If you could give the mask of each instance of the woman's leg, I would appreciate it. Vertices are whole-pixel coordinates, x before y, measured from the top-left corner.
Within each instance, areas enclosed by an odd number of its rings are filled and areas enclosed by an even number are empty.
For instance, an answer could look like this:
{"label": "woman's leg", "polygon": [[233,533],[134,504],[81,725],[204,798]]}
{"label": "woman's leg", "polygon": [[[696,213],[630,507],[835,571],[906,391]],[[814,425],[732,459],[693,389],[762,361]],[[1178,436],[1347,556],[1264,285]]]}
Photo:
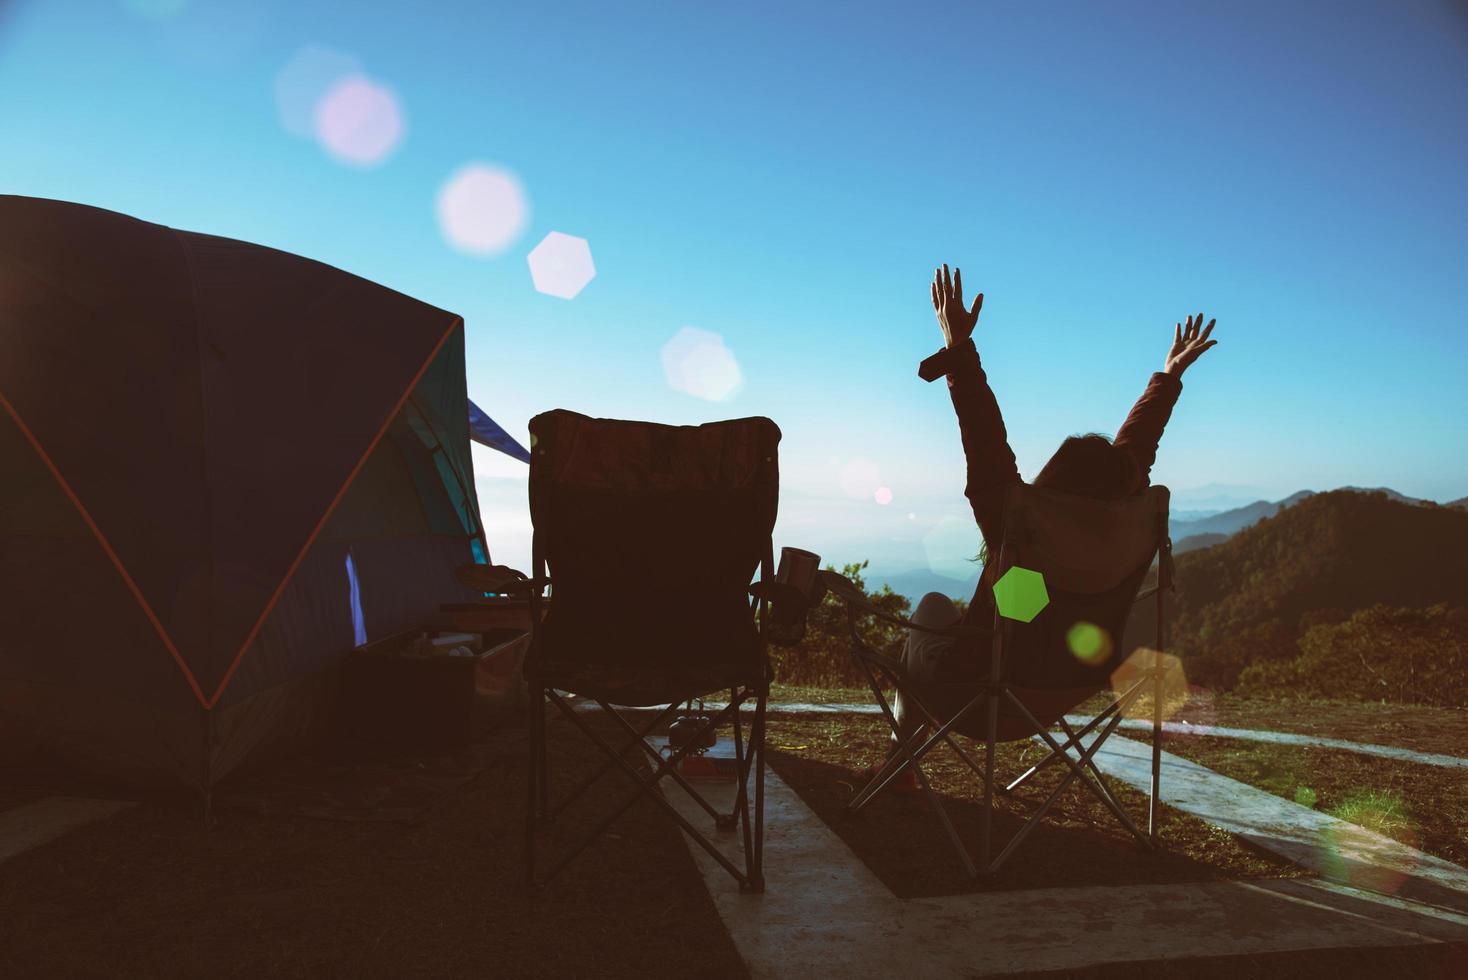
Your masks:
{"label": "woman's leg", "polygon": [[[953,645],[954,639],[917,630],[909,629],[902,658],[910,682],[921,688],[935,682],[939,660]],[[941,593],[931,592],[923,596],[910,619],[916,624],[938,628],[956,625],[962,616],[953,601]],[[899,732],[893,737],[894,752],[899,738],[906,740],[924,727],[923,717],[899,690],[895,699],[894,711]]]}

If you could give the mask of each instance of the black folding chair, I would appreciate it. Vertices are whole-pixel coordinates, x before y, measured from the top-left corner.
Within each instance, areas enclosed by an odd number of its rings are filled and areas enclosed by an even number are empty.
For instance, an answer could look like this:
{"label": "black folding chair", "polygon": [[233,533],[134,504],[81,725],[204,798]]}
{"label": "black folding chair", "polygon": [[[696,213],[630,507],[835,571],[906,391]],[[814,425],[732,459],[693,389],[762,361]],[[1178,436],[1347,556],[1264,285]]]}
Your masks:
{"label": "black folding chair", "polygon": [[[861,811],[904,767],[910,766],[966,872],[970,877],[997,872],[1073,781],[1087,788],[1145,848],[1156,846],[1164,686],[1176,659],[1165,657],[1166,631],[1164,593],[1173,587],[1167,488],[1158,486],[1119,501],[1102,501],[1020,484],[1007,497],[1002,545],[982,579],[996,602],[992,628],[957,625],[938,629],[886,614],[872,607],[850,581],[831,571],[822,572],[827,588],[846,603],[854,655],[892,731],[895,751],[848,804],[849,812]],[[959,644],[989,643],[987,670],[970,681],[948,686],[919,682],[898,659],[875,651],[862,640],[856,626],[864,615],[874,615],[913,630],[952,637]],[[1009,794],[1043,768],[1063,764],[1069,772],[991,861],[995,747],[1000,742],[1039,737],[1050,750],[1044,759],[997,792]],[[1152,764],[1147,834],[1142,833],[1121,805],[1093,758],[1149,687],[1152,698]],[[939,744],[948,745],[982,782],[984,795],[978,862],[973,859],[934,791],[920,761]],[[1155,596],[1157,604],[1155,647],[1134,670],[1117,671],[1129,663],[1124,630],[1133,606]],[[883,686],[896,687],[930,730],[901,740],[896,718]],[[1098,714],[1076,730],[1064,716],[1126,674],[1127,680]],[[986,761],[981,765],[953,736],[961,734],[984,744]],[[1159,558],[1157,585],[1139,592],[1154,558]],[[1059,741],[1049,729],[1059,726],[1064,736]]]}
{"label": "black folding chair", "polygon": [[[534,527],[531,578],[522,586],[531,599],[532,640],[525,667],[531,707],[526,837],[526,880],[533,887],[551,879],[645,794],[656,803],[748,891],[762,891],[764,716],[771,674],[765,643],[766,600],[751,600],[748,589],[757,568],[762,583],[772,580],[772,534],[778,499],[778,426],[759,416],[689,427],[593,418],[557,409],[531,419],[530,507]],[[624,800],[540,879],[536,866],[536,826],[564,810],[607,772],[616,770],[635,785]],[[553,704],[608,757],[608,763],[551,807],[546,745],[545,702]],[[679,773],[679,763],[704,734],[732,722],[736,761],[735,797],[731,813],[717,809]],[[728,705],[710,716],[693,736],[663,755],[648,739],[685,701],[728,690]],[[669,777],[700,804],[721,831],[742,830],[743,868],[731,861],[663,796],[658,785]],[[599,706],[626,741],[613,746],[566,697],[575,694]],[[667,705],[636,727],[613,708]],[[627,759],[629,750],[652,764],[648,773]],[[552,594],[542,622],[541,605],[546,585]]]}

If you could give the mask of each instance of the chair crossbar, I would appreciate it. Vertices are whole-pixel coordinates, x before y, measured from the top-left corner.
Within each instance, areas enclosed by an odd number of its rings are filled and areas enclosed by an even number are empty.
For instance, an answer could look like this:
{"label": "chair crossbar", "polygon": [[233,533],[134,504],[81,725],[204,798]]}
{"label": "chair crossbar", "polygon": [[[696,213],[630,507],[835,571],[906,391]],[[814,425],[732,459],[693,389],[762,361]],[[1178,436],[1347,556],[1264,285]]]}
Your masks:
{"label": "chair crossbar", "polygon": [[[640,732],[632,730],[633,740],[623,747],[620,754],[625,755],[628,750],[638,746],[645,751],[651,751],[654,758],[660,761],[662,757],[647,744],[646,737],[656,728],[664,722],[673,711],[677,709],[679,703],[673,703],[655,715]],[[608,773],[617,771],[614,766],[608,765],[600,768],[585,779],[555,807],[547,812],[546,817],[549,821],[567,808],[587,790]],[[602,708],[625,724],[620,714],[611,711],[605,703],[596,701]],[[574,710],[561,699],[552,695],[552,699],[564,710]]]}
{"label": "chair crossbar", "polygon": [[896,741],[900,734],[894,711],[877,680],[871,664],[876,664],[892,684],[899,688],[922,714],[926,725],[937,730],[915,751],[911,751],[911,743],[921,738],[921,729],[915,731],[902,748],[907,754],[890,753],[877,773],[848,804],[848,811],[854,813],[861,809],[884,788],[908,763],[919,769],[918,761],[941,741],[949,745],[966,765],[982,778],[980,767],[951,735],[952,724],[945,725],[910,688],[901,662],[877,653],[865,645],[853,630],[853,637],[858,653],[858,664],[863,670],[870,688]]}
{"label": "chair crossbar", "polygon": [[[676,749],[649,775],[639,774],[625,758],[625,749],[620,754],[603,738],[555,691],[548,691],[548,696],[571,720],[579,730],[593,742],[636,783],[636,790],[604,818],[600,824],[553,867],[544,880],[553,878],[644,796],[653,800],[717,862],[743,886],[748,885],[750,879],[701,833],[662,795],[653,791],[658,783],[672,771],[692,749],[693,739]],[[730,713],[737,710],[737,705],[731,702],[700,728],[700,733],[721,724]]]}
{"label": "chair crossbar", "polygon": [[[1112,791],[1108,782],[1093,760],[1087,760],[1086,766],[1090,770],[1092,777],[1101,790],[1106,793],[1116,808],[1121,808],[1121,804]],[[1060,725],[1066,730],[1068,734],[1072,734],[1068,725],[1061,719]],[[1079,745],[1079,738],[1084,736],[1074,736],[1075,744]]]}
{"label": "chair crossbar", "polygon": [[[1131,690],[1099,735],[1083,751],[1079,762],[1061,747],[1047,729],[1039,725],[1027,708],[1007,687],[1003,695],[1036,727],[1038,735],[1071,770],[1040,812],[1027,819],[1025,826],[1021,828],[1020,834],[1027,834],[1028,828],[1034,824],[1064,788],[1074,779],[1078,779],[1099,798],[1127,829],[1146,847],[1151,849],[1152,843],[1148,837],[1140,833],[1106,787],[1099,794],[1087,776],[1086,765],[1096,772],[1091,760],[1100,747],[1114,732],[1122,720],[1124,711],[1139,696],[1141,684],[1136,684]],[[1012,841],[1000,858],[1007,857],[1014,845]],[[997,859],[989,871],[997,870],[1002,861]]]}
{"label": "chair crossbar", "polygon": [[[1079,745],[1079,740],[1103,723],[1112,713],[1119,710],[1123,700],[1127,698],[1148,680],[1144,677],[1133,684],[1131,688],[1119,695],[1100,713],[1093,718],[1077,733],[1072,733],[1063,717],[1059,722],[1069,737],[1064,747],[1068,749],[1075,745]],[[1052,752],[1004,788],[1003,792],[1012,792],[1036,773],[1057,761],[1056,754]]]}

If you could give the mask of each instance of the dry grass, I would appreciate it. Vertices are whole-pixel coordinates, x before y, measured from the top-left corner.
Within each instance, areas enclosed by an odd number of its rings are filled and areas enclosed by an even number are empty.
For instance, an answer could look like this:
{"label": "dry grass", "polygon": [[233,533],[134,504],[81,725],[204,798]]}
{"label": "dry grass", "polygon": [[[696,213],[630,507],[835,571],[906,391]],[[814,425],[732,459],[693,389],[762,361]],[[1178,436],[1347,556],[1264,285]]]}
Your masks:
{"label": "dry grass", "polygon": [[[1299,699],[1263,699],[1214,694],[1204,689],[1193,688],[1185,704],[1168,715],[1169,720],[1193,724],[1294,733],[1399,747],[1422,752],[1464,755],[1468,746],[1468,709],[1452,709],[1429,706]],[[1099,710],[1104,701],[1099,697],[1083,707]]]}
{"label": "dry grass", "polygon": [[[846,816],[845,805],[862,783],[857,773],[883,756],[887,734],[880,717],[778,716],[770,724],[771,764],[899,897],[914,897],[998,889],[1175,882],[1262,876],[1280,877],[1306,874],[1295,865],[1244,845],[1229,834],[1172,808],[1162,807],[1159,825],[1163,846],[1159,853],[1145,852],[1095,797],[1073,784],[1013,858],[993,879],[973,881],[965,877],[938,822],[921,798],[882,795],[857,816]],[[974,848],[978,840],[981,792],[980,783],[946,747],[935,751],[925,768],[962,837]],[[1011,799],[1002,799],[994,826],[996,842],[1004,842],[1018,827],[1023,814],[1033,811],[1064,775],[1054,766],[1027,784]],[[1032,741],[1001,745],[995,768],[1000,777],[1017,775],[1041,758],[1044,750]],[[1141,828],[1145,828],[1146,797],[1111,780],[1116,795]]]}
{"label": "dry grass", "polygon": [[1400,762],[1341,750],[1291,746],[1213,737],[1170,738],[1164,743],[1167,750],[1242,782],[1355,823],[1455,863],[1468,866],[1468,770]]}

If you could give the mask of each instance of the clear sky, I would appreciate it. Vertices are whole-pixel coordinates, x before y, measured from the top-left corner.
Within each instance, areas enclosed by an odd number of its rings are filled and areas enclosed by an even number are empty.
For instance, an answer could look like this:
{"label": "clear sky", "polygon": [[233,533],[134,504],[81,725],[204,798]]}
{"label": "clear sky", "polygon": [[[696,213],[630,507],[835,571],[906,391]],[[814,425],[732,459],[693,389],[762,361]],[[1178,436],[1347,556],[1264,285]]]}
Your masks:
{"label": "clear sky", "polygon": [[[0,191],[80,201],[189,229],[253,240],[323,260],[459,313],[467,320],[470,396],[523,442],[528,418],[550,408],[678,423],[767,414],[782,426],[782,515],[775,542],[899,570],[975,552],[955,420],[944,387],[918,381],[915,365],[942,342],[927,297],[933,265],[954,262],[987,298],[976,338],[1027,478],[1070,432],[1114,432],[1188,311],[1217,316],[1216,347],[1191,369],[1154,472],[1185,508],[1357,484],[1444,501],[1468,494],[1468,336],[1468,15],[1447,0],[1191,3],[452,3],[160,0],[0,0]],[[446,234],[438,201],[447,181],[469,164],[512,176],[523,191],[523,226],[507,218],[478,253]],[[476,448],[483,511],[495,560],[527,563],[529,534],[523,465]],[[597,275],[570,300],[536,291],[526,256],[551,231],[587,240]],[[673,389],[661,353],[686,326],[718,336],[726,349],[687,368],[741,381],[722,401]],[[368,88],[344,124],[322,110],[349,76]]]}

